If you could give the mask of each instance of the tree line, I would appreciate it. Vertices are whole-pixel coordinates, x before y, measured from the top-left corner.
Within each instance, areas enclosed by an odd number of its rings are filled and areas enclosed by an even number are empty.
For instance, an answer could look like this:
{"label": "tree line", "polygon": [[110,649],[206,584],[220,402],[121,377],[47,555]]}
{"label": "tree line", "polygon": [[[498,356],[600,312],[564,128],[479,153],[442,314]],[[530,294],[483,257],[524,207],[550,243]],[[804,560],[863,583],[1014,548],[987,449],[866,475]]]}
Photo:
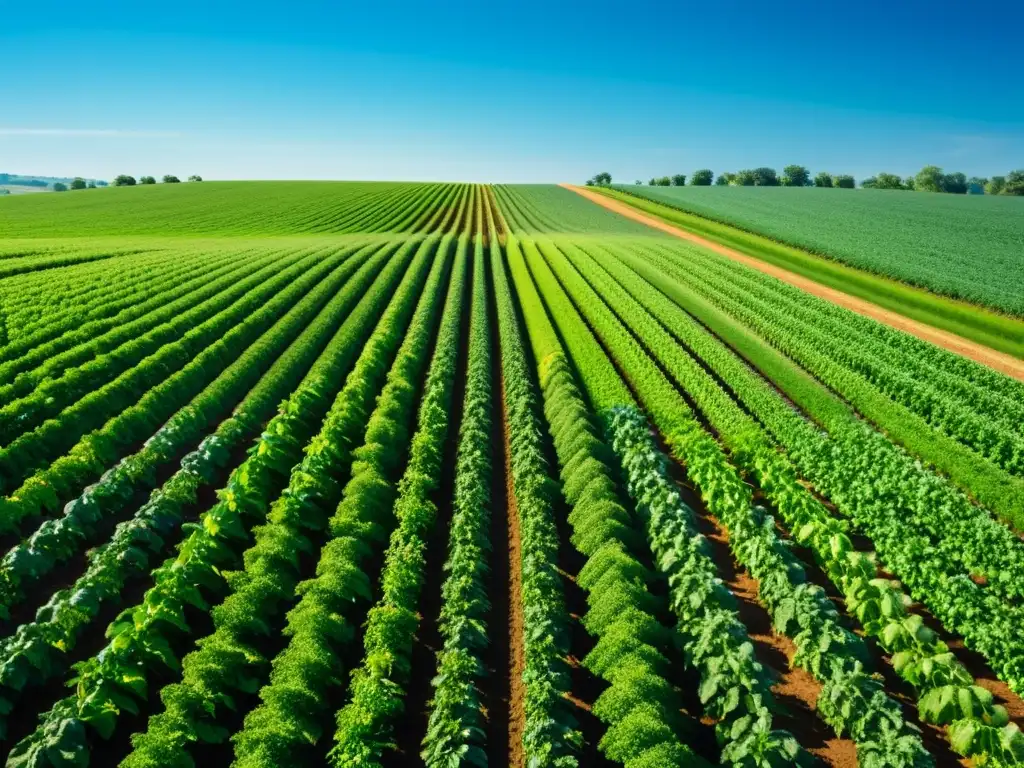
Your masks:
{"label": "tree line", "polygon": [[[797,165],[785,166],[780,176],[773,168],[765,167],[722,173],[717,176],[709,168],[696,171],[688,177],[684,174],[651,178],[647,183],[651,186],[775,186],[837,188],[853,189],[858,185],[852,175],[820,172],[812,177],[808,168]],[[1024,195],[1024,170],[1015,170],[1006,175],[989,178],[975,177],[968,178],[961,172],[946,173],[939,167],[929,164],[914,176],[901,177],[890,173],[881,173],[864,179],[860,184],[861,188],[927,191],[957,194]],[[612,184],[612,176],[607,172],[598,174],[585,182],[589,186],[607,186]],[[636,185],[643,185],[642,180],[636,180]]]}
{"label": "tree line", "polygon": [[957,194],[1015,195],[1024,197],[1024,170],[1015,170],[1004,176],[995,176],[991,178],[975,177],[968,178],[963,172],[945,173],[942,168],[932,165],[927,165],[913,177],[901,178],[895,174],[881,173],[862,182],[862,187],[868,188],[937,192]]}
{"label": "tree line", "polygon": [[[137,184],[145,185],[158,183],[153,176],[141,176],[137,183],[135,178],[129,175],[122,174],[116,177],[114,181],[114,186],[133,186]],[[162,179],[162,183],[180,183],[180,179],[176,176],[172,175],[165,175]],[[188,182],[200,182],[204,179],[197,175],[188,176]]]}
{"label": "tree line", "polygon": [[[138,184],[145,185],[158,183],[154,176],[142,176],[137,180],[132,176],[123,174],[116,176],[112,186],[134,186]],[[70,190],[78,190],[97,187],[97,183],[91,181],[87,183],[83,178],[77,177],[68,185],[58,182],[53,185],[54,191],[62,192]],[[162,183],[180,183],[180,179],[176,176],[168,174],[162,177]],[[200,182],[204,179],[197,175],[188,176],[188,182]],[[99,182],[99,186],[107,186],[107,182]]]}
{"label": "tree line", "polygon": [[[82,177],[76,177],[68,185],[61,182],[54,182],[53,187],[54,191],[61,192],[70,190],[92,189],[97,188],[98,184],[93,181],[86,182]],[[108,186],[105,182],[101,182],[100,186]]]}

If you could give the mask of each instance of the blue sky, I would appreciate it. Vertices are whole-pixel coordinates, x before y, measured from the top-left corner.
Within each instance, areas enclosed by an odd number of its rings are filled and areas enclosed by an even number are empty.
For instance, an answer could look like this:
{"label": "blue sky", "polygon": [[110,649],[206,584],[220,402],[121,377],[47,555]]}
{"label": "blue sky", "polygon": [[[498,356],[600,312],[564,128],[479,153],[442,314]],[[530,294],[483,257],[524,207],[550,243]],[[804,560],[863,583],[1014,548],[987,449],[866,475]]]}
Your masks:
{"label": "blue sky", "polygon": [[929,162],[970,174],[991,175],[1024,166],[1024,79],[1021,75],[1019,31],[1024,25],[1021,3],[902,0],[823,2],[720,0],[716,2],[491,2],[383,0],[372,2],[150,2],[37,0],[4,4],[0,39],[0,171],[109,178],[118,173],[200,175],[209,178],[459,179],[481,181],[579,181],[603,169],[623,181],[708,167],[718,171],[792,163],[863,176],[883,170],[907,175]]}

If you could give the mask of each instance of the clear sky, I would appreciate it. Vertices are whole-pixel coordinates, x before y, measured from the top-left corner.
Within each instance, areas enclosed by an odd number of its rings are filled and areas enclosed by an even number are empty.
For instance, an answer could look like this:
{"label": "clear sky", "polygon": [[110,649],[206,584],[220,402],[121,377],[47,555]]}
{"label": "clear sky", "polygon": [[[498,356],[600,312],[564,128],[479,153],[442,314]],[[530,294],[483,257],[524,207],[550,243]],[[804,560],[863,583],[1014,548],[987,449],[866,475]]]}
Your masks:
{"label": "clear sky", "polygon": [[4,2],[0,22],[0,171],[109,178],[118,173],[200,175],[205,178],[438,179],[485,181],[579,181],[604,169],[621,182],[707,167],[717,171],[794,163],[863,177],[883,170],[906,175],[930,162],[971,175],[991,175],[1024,166],[1024,68],[1021,57],[1024,5],[1018,0],[774,0],[718,0],[695,2],[521,0],[517,3],[403,0],[248,2],[208,0],[21,0]]}

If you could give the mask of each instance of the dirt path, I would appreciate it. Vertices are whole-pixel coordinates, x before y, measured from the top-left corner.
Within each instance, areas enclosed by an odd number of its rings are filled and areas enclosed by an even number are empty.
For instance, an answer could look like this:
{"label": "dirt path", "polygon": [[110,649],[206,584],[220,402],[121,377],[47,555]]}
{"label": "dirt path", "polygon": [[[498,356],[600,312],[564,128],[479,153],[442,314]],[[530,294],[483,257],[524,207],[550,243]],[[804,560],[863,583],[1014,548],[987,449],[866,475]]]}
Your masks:
{"label": "dirt path", "polygon": [[525,689],[523,683],[523,672],[525,667],[524,630],[525,625],[521,601],[521,546],[518,511],[513,486],[509,424],[504,395],[505,389],[503,376],[499,379],[502,439],[498,450],[504,481],[497,484],[496,495],[503,495],[493,510],[494,567],[492,588],[503,593],[492,598],[493,619],[489,626],[503,638],[495,649],[505,657],[495,659],[495,668],[492,672],[492,698],[488,713],[492,731],[489,741],[492,764],[525,765],[522,740],[525,729]]}
{"label": "dirt path", "polygon": [[916,321],[880,307],[870,302],[828,287],[797,274],[747,255],[646,214],[622,202],[575,185],[561,184],[563,188],[570,190],[611,211],[711,250],[732,260],[743,264],[816,296],[967,358],[1024,382],[1024,361],[959,336]]}

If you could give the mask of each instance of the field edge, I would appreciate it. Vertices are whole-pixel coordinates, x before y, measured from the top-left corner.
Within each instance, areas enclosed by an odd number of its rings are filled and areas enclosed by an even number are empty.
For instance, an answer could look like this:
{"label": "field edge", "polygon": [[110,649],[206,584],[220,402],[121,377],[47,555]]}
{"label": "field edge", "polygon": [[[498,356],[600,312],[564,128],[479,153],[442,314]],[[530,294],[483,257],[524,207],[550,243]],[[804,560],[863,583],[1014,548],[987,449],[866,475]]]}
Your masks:
{"label": "field edge", "polygon": [[863,300],[910,319],[955,335],[1024,361],[1024,321],[985,307],[938,294],[900,281],[871,273],[740,228],[614,189],[592,187],[581,190],[574,185],[562,184],[566,189],[591,192],[619,202],[672,226],[795,274],[819,284]]}

